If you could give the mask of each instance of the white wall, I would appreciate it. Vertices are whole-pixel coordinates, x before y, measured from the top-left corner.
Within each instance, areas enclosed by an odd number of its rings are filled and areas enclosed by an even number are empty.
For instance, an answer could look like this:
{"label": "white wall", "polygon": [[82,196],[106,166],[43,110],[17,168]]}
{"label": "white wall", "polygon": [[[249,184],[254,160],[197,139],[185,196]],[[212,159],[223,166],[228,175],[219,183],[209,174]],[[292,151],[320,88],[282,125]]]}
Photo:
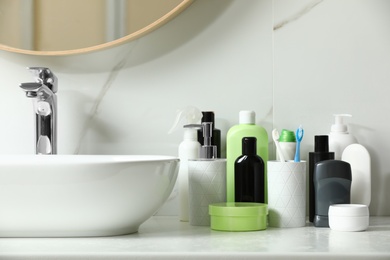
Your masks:
{"label": "white wall", "polygon": [[[386,87],[390,85],[390,15],[390,2],[386,0],[326,0],[322,1],[280,0],[197,0],[187,10],[162,28],[136,41],[111,49],[89,54],[65,57],[36,57],[0,51],[0,87],[3,93],[0,97],[0,134],[3,138],[0,149],[1,154],[33,153],[33,122],[31,102],[18,87],[18,83],[32,80],[25,66],[49,66],[59,77],[59,153],[104,154],[177,154],[177,147],[181,140],[182,131],[178,130],[172,135],[167,134],[177,109],[192,105],[204,110],[215,110],[218,126],[225,136],[228,129],[238,122],[238,111],[245,109],[256,110],[257,122],[265,127],[269,134],[274,127],[294,129],[302,124],[305,129],[302,154],[304,159],[313,148],[314,135],[329,133],[333,113],[351,113],[350,130],[369,151],[372,157],[372,201],[370,209],[372,215],[389,215],[390,162],[387,158],[390,150],[389,125],[386,115],[390,108],[386,94],[390,94]],[[177,214],[177,199],[175,193],[159,214]],[[274,158],[274,147],[270,144],[271,158]]]}

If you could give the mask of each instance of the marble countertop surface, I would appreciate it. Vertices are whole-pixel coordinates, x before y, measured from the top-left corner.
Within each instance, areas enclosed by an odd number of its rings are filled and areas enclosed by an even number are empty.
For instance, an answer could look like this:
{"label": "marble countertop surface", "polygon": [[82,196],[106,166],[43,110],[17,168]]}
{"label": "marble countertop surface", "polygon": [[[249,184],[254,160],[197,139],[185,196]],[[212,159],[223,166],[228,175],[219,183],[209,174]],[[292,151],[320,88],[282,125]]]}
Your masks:
{"label": "marble countertop surface", "polygon": [[365,232],[340,232],[331,230],[327,228],[316,228],[309,224],[302,228],[269,228],[263,231],[251,232],[220,232],[211,230],[207,227],[194,227],[185,222],[180,222],[177,217],[152,217],[141,226],[139,232],[131,235],[112,237],[80,238],[0,238],[0,259],[114,259],[291,259],[338,259],[390,259],[390,217],[370,217],[370,227]]}

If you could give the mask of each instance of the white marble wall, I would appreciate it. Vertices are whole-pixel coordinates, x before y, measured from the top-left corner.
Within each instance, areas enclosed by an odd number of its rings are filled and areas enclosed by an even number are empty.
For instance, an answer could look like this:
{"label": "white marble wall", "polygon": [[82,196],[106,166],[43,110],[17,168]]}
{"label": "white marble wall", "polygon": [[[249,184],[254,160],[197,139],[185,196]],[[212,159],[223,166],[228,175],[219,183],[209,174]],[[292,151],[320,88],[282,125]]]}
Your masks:
{"label": "white marble wall", "polygon": [[[111,49],[89,54],[64,57],[40,57],[0,52],[0,90],[0,116],[2,124],[0,134],[3,138],[0,148],[0,154],[33,153],[33,123],[31,103],[17,85],[32,80],[25,66],[49,66],[59,77],[59,154],[177,154],[177,147],[181,140],[182,131],[178,130],[173,134],[167,135],[177,109],[192,105],[204,110],[215,110],[218,126],[225,136],[228,129],[238,122],[238,111],[245,109],[256,110],[257,122],[265,127],[269,134],[274,127],[295,129],[300,123],[306,129],[301,157],[306,158],[308,152],[313,150],[314,135],[329,133],[333,113],[351,113],[350,130],[372,155],[372,178],[373,192],[370,210],[372,215],[389,215],[390,162],[387,158],[390,150],[390,124],[385,120],[390,107],[386,94],[390,94],[386,88],[390,83],[390,15],[390,2],[386,0],[304,0],[197,0],[187,10],[162,28],[136,41]],[[175,193],[158,214],[177,214],[177,197]],[[275,150],[270,143],[272,158]]]}
{"label": "white marble wall", "polygon": [[274,5],[274,104],[273,124],[277,127],[285,127],[292,128],[301,122],[306,130],[304,149],[305,153],[313,150],[314,135],[329,133],[334,113],[348,113],[354,116],[349,120],[350,132],[368,149],[372,159],[372,201],[369,212],[374,215],[390,215],[390,193],[388,189],[390,185],[390,146],[388,114],[390,110],[389,94],[390,78],[390,2],[385,0],[355,0],[291,1],[275,0]]}

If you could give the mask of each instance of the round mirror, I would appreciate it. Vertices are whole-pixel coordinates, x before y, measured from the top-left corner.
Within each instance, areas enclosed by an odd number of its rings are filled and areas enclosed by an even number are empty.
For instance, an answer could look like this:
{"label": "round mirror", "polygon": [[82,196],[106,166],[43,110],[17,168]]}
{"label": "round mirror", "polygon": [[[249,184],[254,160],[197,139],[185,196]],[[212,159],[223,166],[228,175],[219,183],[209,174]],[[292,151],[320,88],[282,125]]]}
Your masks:
{"label": "round mirror", "polygon": [[191,4],[192,0],[81,0],[0,0],[0,49],[10,51],[28,54],[43,55],[67,55],[95,51],[136,39],[160,27],[178,14]]}

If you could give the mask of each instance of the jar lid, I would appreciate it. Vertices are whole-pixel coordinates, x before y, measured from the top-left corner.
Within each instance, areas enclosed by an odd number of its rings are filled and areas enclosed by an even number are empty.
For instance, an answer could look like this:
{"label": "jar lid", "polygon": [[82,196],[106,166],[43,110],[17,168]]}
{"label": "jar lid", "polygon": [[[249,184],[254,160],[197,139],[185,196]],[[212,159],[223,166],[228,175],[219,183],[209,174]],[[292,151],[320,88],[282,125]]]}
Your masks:
{"label": "jar lid", "polygon": [[220,203],[210,204],[209,207],[209,214],[213,216],[213,215],[218,216],[257,216],[266,215],[268,214],[267,205],[268,204],[260,203],[235,202],[228,202],[226,203]]}
{"label": "jar lid", "polygon": [[328,214],[329,216],[350,217],[354,217],[369,216],[369,211],[367,205],[361,204],[334,204],[329,207],[329,211]]}

